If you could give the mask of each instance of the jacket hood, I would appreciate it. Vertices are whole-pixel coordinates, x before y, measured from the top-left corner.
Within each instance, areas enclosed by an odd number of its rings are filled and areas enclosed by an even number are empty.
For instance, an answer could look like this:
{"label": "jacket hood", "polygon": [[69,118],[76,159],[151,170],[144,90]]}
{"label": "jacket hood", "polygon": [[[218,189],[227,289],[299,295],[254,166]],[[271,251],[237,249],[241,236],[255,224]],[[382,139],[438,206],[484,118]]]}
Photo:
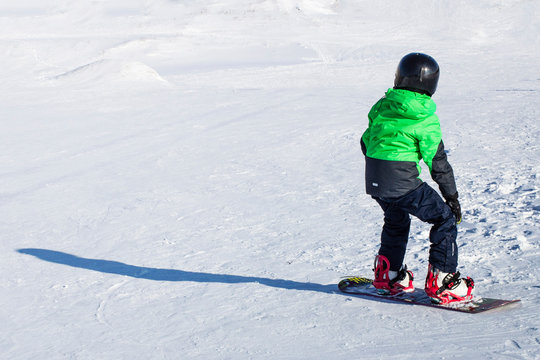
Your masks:
{"label": "jacket hood", "polygon": [[433,115],[436,110],[436,105],[430,96],[403,89],[389,89],[386,93],[386,99],[390,101],[390,106],[393,111],[407,118],[420,119]]}

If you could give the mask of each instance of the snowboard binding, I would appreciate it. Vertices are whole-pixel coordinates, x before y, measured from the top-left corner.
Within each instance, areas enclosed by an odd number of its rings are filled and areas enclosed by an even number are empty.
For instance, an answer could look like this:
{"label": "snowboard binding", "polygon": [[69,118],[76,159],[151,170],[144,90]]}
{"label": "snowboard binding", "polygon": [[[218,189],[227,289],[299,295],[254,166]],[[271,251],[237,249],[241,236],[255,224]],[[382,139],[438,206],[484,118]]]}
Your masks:
{"label": "snowboard binding", "polygon": [[413,281],[414,277],[413,273],[407,269],[405,264],[398,272],[390,270],[390,262],[384,255],[378,255],[375,257],[374,268],[374,273],[375,277],[373,281],[373,285],[377,290],[378,293],[386,295],[395,295],[404,292],[412,292],[414,289]]}
{"label": "snowboard binding", "polygon": [[450,273],[445,273],[435,269],[430,263],[428,270],[428,274],[426,278],[425,290],[426,294],[430,297],[432,302],[438,304],[446,304],[469,301],[473,299],[474,280],[469,277],[465,278],[460,278],[460,272]]}

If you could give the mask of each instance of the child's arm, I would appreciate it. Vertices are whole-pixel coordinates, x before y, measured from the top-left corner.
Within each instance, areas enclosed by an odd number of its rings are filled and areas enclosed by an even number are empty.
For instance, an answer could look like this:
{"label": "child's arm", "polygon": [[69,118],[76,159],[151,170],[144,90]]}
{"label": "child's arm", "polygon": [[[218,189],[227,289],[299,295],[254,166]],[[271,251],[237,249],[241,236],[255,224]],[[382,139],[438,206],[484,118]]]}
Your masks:
{"label": "child's arm", "polygon": [[453,171],[452,167],[448,161],[443,142],[438,120],[426,128],[430,131],[423,132],[419,140],[419,146],[424,162],[428,165],[432,179],[437,183],[442,194],[448,205],[451,209],[455,216],[458,224],[461,222],[462,217],[460,204],[458,200],[458,193]]}
{"label": "child's arm", "polygon": [[444,150],[444,145],[442,139],[438,146],[436,153],[432,160],[430,170],[432,179],[439,185],[440,190],[442,194],[445,198],[457,196],[457,189],[454,176],[453,169],[448,161],[446,153]]}
{"label": "child's arm", "polygon": [[419,144],[419,149],[424,161],[428,166],[432,179],[437,183],[442,194],[445,199],[457,196],[457,190],[453,170],[447,158],[445,150],[439,123],[437,117],[432,122],[426,126],[422,127],[422,131],[417,133]]}

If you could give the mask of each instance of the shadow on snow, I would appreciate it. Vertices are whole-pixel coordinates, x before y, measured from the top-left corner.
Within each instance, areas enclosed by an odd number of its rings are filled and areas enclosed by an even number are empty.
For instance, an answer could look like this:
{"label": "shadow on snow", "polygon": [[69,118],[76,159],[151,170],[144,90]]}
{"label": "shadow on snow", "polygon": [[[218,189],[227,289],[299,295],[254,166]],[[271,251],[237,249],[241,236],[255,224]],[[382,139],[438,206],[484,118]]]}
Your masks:
{"label": "shadow on snow", "polygon": [[20,253],[34,256],[39,259],[50,262],[99,272],[127,276],[140,279],[159,281],[179,281],[209,283],[224,283],[228,284],[249,283],[258,283],[272,287],[291,290],[301,290],[328,293],[338,293],[336,284],[325,285],[306,282],[299,282],[290,280],[222,274],[216,274],[201,272],[195,272],[172,269],[165,269],[136,266],[108,260],[83,258],[66,253],[52,250],[32,248],[26,248],[16,250]]}

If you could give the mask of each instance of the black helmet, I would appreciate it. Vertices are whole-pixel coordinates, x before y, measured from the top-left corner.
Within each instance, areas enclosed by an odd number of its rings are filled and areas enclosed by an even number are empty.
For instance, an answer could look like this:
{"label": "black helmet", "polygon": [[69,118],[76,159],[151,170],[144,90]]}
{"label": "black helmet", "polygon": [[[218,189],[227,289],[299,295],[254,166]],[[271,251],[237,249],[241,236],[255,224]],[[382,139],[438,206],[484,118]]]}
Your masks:
{"label": "black helmet", "polygon": [[436,91],[439,75],[439,67],[436,61],[431,56],[420,53],[410,53],[402,58],[397,68],[395,77],[394,86],[395,89],[405,89],[426,94],[432,96]]}

